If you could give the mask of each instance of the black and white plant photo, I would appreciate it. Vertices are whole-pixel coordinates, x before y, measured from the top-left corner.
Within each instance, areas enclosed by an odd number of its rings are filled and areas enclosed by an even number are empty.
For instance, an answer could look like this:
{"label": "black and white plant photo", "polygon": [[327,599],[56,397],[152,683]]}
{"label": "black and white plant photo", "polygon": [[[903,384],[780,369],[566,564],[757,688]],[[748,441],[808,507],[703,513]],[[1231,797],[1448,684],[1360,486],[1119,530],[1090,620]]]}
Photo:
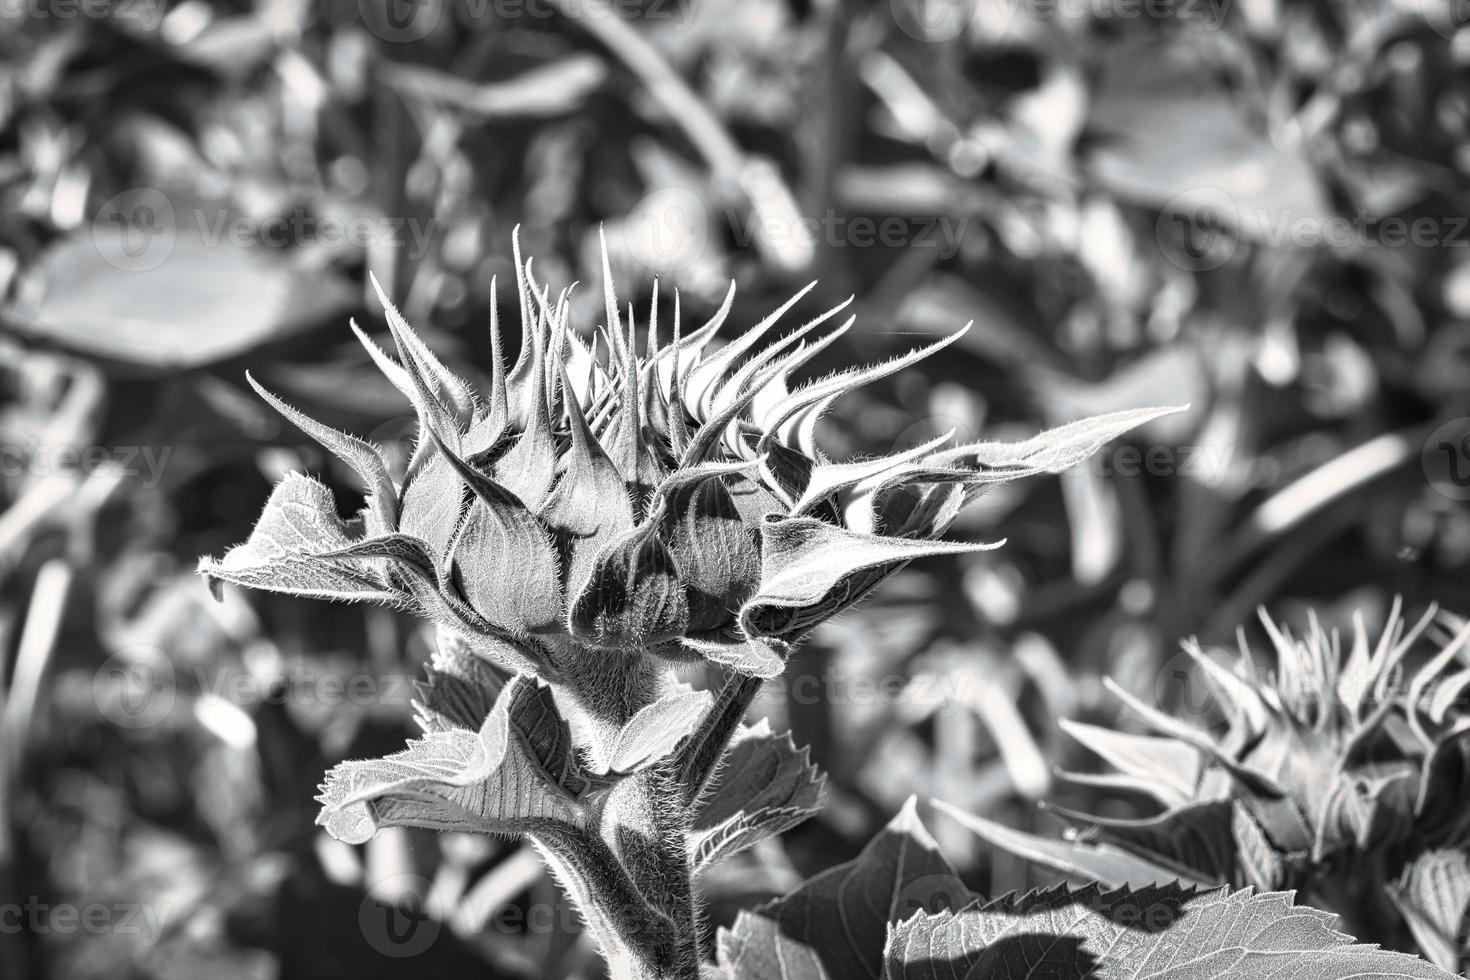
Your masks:
{"label": "black and white plant photo", "polygon": [[0,0],[0,976],[7,980],[937,980],[1456,977],[1470,965],[1470,9],[1442,0]]}

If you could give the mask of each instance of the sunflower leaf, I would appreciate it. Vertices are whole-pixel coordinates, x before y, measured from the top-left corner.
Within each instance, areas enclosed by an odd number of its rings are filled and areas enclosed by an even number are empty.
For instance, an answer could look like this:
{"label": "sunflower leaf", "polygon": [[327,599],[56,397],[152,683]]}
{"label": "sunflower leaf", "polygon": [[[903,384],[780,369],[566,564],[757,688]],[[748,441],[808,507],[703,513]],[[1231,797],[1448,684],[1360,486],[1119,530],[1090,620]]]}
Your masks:
{"label": "sunflower leaf", "polygon": [[959,910],[917,915],[893,928],[885,951],[886,980],[947,980],[957,977],[1047,977],[1056,980],[1083,980],[1097,976],[1184,980],[1223,977],[1308,977],[1319,980],[1379,977],[1426,980],[1448,980],[1450,975],[1413,956],[1359,944],[1334,929],[1335,915],[1293,904],[1290,893],[1231,892],[1227,887],[1199,893],[1176,885],[1106,891],[1093,884],[1076,890],[1063,886],[976,903]]}
{"label": "sunflower leaf", "polygon": [[696,873],[719,860],[733,855],[766,838],[782,833],[821,811],[826,799],[825,778],[810,761],[807,748],[797,750],[789,734],[775,735],[765,720],[754,726],[741,727],[728,749],[713,787],[698,804],[690,842],[691,858]]}
{"label": "sunflower leaf", "polygon": [[1109,887],[1138,886],[1171,882],[1181,877],[1180,871],[1160,864],[1111,844],[1052,839],[1013,829],[936,801],[936,806],[989,844],[1029,861],[1082,880],[1098,881]]}
{"label": "sunflower leaf", "polygon": [[351,843],[363,843],[384,826],[403,826],[482,833],[532,833],[548,824],[578,825],[582,815],[575,796],[587,785],[573,758],[565,724],[556,713],[548,689],[525,677],[516,677],[506,687],[478,731],[456,728],[434,731],[414,741],[405,750],[380,759],[344,762],[329,772],[318,798],[323,807],[317,821],[336,838]]}
{"label": "sunflower leaf", "polygon": [[739,914],[732,928],[720,930],[717,943],[720,966],[731,980],[857,980],[882,977],[885,931],[925,909],[959,908],[969,903],[970,895],[917,817],[912,798],[897,817],[852,861],[817,875],[783,898]]}

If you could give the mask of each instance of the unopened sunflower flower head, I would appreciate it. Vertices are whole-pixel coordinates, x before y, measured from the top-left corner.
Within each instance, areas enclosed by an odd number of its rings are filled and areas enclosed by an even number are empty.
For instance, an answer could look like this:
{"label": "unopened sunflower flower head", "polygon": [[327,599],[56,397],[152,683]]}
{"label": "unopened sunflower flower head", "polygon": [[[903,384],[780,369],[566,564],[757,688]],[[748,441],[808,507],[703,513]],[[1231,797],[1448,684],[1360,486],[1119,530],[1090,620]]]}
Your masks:
{"label": "unopened sunflower flower head", "polygon": [[962,507],[990,484],[1071,466],[1117,435],[1173,409],[1137,409],[1061,426],[1026,442],[952,445],[949,434],[888,455],[843,462],[829,459],[817,448],[816,423],[845,393],[913,366],[957,340],[961,332],[885,362],[802,381],[805,366],[852,327],[844,302],[783,333],[782,321],[812,285],[745,331],[722,338],[735,287],[708,321],[690,330],[681,322],[677,294],[669,322],[660,322],[657,282],[639,344],[632,308],[619,305],[604,251],[605,322],[588,336],[571,325],[569,293],[538,284],[516,245],[516,287],[523,341],[517,361],[507,366],[492,312],[493,369],[487,389],[478,391],[437,359],[379,289],[397,359],[357,330],[373,360],[416,411],[419,437],[405,473],[395,474],[378,446],[315,421],[256,385],[261,397],[356,471],[366,502],[356,520],[342,520],[329,489],[306,475],[290,474],[276,487],[249,540],[200,568],[214,581],[324,598],[389,602],[410,608],[495,667],[558,687],[576,728],[594,732],[604,717],[613,726],[653,695],[658,662],[702,659],[751,676],[778,675],[791,645],[816,625],[850,606],[911,559],[997,547],[941,539]]}

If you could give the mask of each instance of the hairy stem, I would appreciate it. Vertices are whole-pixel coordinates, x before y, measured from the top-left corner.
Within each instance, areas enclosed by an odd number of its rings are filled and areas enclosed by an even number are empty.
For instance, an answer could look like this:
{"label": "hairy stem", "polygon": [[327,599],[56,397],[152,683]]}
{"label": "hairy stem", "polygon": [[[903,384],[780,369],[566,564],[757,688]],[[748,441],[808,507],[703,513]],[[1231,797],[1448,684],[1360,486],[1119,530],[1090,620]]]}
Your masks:
{"label": "hairy stem", "polygon": [[672,941],[660,945],[646,944],[642,951],[646,958],[656,957],[656,969],[646,975],[659,980],[692,980],[698,976],[699,946],[691,868],[688,855],[689,809],[684,803],[671,766],[660,764],[629,777],[616,787],[604,817],[604,835],[618,855],[652,919],[668,922]]}
{"label": "hairy stem", "polygon": [[712,707],[706,720],[683,747],[675,759],[678,777],[677,784],[682,790],[682,803],[691,807],[702,795],[727,747],[763,683],[761,679],[737,674],[729,678]]}
{"label": "hairy stem", "polygon": [[[599,810],[597,831],[561,841],[542,841],[587,920],[589,928],[617,980],[697,980],[700,960],[699,912],[694,891],[689,842],[693,813],[730,741],[762,685],[762,680],[735,674],[725,684],[703,723],[673,758],[617,781]],[[583,738],[595,762],[608,762],[618,732],[633,714],[656,695],[660,673],[652,658],[609,652],[595,663],[574,665],[565,672],[565,683]]]}
{"label": "hairy stem", "polygon": [[610,755],[620,731],[636,712],[653,701],[657,692],[659,673],[651,658],[642,654],[599,650],[594,658],[580,652],[571,662],[559,664],[565,675],[558,691],[567,695],[562,708],[580,743],[586,746],[592,763],[602,765],[610,764]]}
{"label": "hairy stem", "polygon": [[[635,980],[698,980],[699,942],[688,849],[690,813],[672,764],[664,763],[617,780],[595,811],[596,826],[562,841],[543,840],[544,849],[551,852],[615,978]],[[630,718],[657,695],[663,671],[656,660],[641,654],[601,651],[595,661],[567,665],[562,689],[568,696],[568,714],[593,763],[609,764],[618,734]]]}
{"label": "hairy stem", "polygon": [[609,846],[595,834],[571,830],[537,835],[536,842],[552,871],[582,913],[589,932],[606,961],[614,980],[682,980],[697,976],[697,958],[692,972],[680,971],[681,951],[686,943],[680,929],[666,916],[649,906],[642,892]]}

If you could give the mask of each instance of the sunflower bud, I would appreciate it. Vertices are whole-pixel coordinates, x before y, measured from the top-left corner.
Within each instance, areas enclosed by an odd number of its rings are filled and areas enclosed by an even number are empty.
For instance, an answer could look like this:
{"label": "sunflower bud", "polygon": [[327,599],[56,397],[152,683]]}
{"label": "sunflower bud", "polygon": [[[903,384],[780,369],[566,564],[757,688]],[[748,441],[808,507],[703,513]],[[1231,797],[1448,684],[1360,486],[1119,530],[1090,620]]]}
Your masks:
{"label": "sunflower bud", "polygon": [[349,465],[364,482],[363,520],[343,523],[325,488],[301,475],[282,483],[248,542],[200,568],[214,579],[285,592],[406,604],[509,670],[556,682],[615,652],[672,659],[696,657],[763,677],[779,670],[781,652],[817,624],[850,605],[911,559],[994,547],[938,541],[958,510],[988,484],[1071,465],[1122,432],[1170,410],[1135,410],[1077,423],[1021,444],[948,447],[946,437],[905,452],[856,462],[830,462],[815,448],[815,423],[843,394],[907,368],[955,341],[964,331],[887,362],[798,383],[799,371],[850,327],[852,319],[833,325],[850,300],[777,337],[779,320],[812,289],[810,285],[765,319],[720,347],[714,341],[733,304],[733,288],[708,323],[685,333],[676,293],[669,340],[661,338],[656,287],[641,355],[630,310],[621,310],[604,256],[605,322],[589,341],[570,325],[568,292],[555,297],[534,279],[516,244],[517,291],[524,342],[514,365],[502,361],[498,323],[492,318],[493,369],[487,390],[478,391],[439,362],[380,292],[397,355],[394,359],[359,331],[370,356],[416,409],[420,437],[405,473],[393,473],[377,447],[318,423],[261,390],[270,403]]}
{"label": "sunflower bud", "polygon": [[[1395,605],[1382,636],[1374,644],[1358,620],[1348,653],[1314,621],[1304,638],[1295,636],[1261,615],[1275,652],[1275,676],[1261,677],[1245,644],[1230,667],[1187,647],[1224,710],[1223,723],[1212,733],[1175,719],[1113,687],[1129,712],[1154,731],[1150,736],[1125,734],[1068,722],[1067,730],[1120,769],[1118,776],[1077,776],[1078,781],[1115,783],[1145,792],[1164,804],[1163,812],[1142,820],[1115,820],[1076,814],[1090,838],[1196,874],[1201,881],[1231,880],[1264,889],[1305,886],[1319,870],[1377,854],[1413,854],[1430,847],[1465,846],[1470,834],[1462,803],[1470,786],[1470,762],[1463,736],[1470,724],[1458,699],[1470,683],[1462,652],[1470,636],[1470,625],[1442,631],[1441,643],[1429,645],[1434,609],[1408,628]],[[1201,839],[1219,842],[1209,849],[1193,845]]]}

